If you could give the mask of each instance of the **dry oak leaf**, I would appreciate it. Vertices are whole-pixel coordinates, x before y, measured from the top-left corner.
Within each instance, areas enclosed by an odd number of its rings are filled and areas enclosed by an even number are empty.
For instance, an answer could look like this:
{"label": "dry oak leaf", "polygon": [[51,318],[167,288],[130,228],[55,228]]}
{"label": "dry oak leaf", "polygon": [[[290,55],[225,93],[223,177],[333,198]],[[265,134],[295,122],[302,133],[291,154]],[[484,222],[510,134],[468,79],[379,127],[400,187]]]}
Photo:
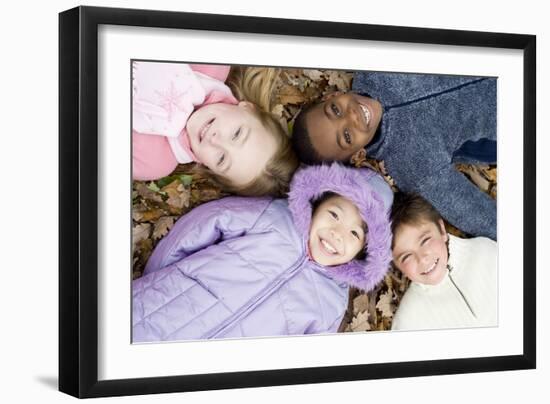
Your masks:
{"label": "dry oak leaf", "polygon": [[366,311],[368,310],[369,306],[369,299],[368,295],[364,294],[360,294],[355,298],[353,300],[353,311],[354,315],[356,315],[361,312]]}
{"label": "dry oak leaf", "polygon": [[481,170],[477,167],[473,166],[466,166],[464,170],[465,173],[467,174],[474,184],[484,191],[488,193],[490,183],[489,182],[480,171]]}
{"label": "dry oak leaf", "polygon": [[147,208],[143,206],[138,207],[134,206],[132,214],[133,220],[139,222],[143,222],[156,221],[161,217],[166,215],[166,213],[163,209],[157,208]]}
{"label": "dry oak leaf", "polygon": [[132,237],[133,249],[135,252],[135,246],[140,242],[149,238],[151,230],[151,224],[147,223],[141,223],[133,227],[132,232]]}
{"label": "dry oak leaf", "polygon": [[284,85],[281,89],[279,95],[279,99],[281,104],[299,104],[304,103],[307,99],[301,91],[295,87],[287,85]]}
{"label": "dry oak leaf", "polygon": [[387,317],[391,318],[393,316],[395,309],[394,305],[392,303],[392,292],[393,291],[389,290],[388,291],[382,294],[377,304],[376,303],[376,308],[381,312],[383,317]]}
{"label": "dry oak leaf", "polygon": [[170,229],[173,225],[176,219],[176,217],[172,216],[164,216],[159,219],[155,224],[154,230],[153,233],[153,239],[159,239],[166,235]]}
{"label": "dry oak leaf", "polygon": [[175,180],[161,189],[169,196],[166,202],[169,206],[178,210],[189,206],[190,194],[188,190],[186,190],[179,180]]}
{"label": "dry oak leaf", "polygon": [[393,290],[393,281],[391,276],[388,272],[384,278],[384,281],[390,291]]}
{"label": "dry oak leaf", "polygon": [[350,326],[351,331],[356,332],[364,331],[368,331],[371,329],[370,325],[368,321],[369,315],[368,311],[367,311],[359,313],[356,317],[353,318],[351,323]]}
{"label": "dry oak leaf", "polygon": [[296,87],[300,85],[300,81],[299,77],[303,74],[303,71],[300,69],[289,69],[285,71],[284,70],[284,74],[280,76],[283,83],[283,85],[281,86],[288,85]]}
{"label": "dry oak leaf", "polygon": [[162,196],[159,194],[153,191],[146,185],[142,182],[135,182],[135,188],[138,193],[142,198],[156,202],[162,203],[163,201]]}
{"label": "dry oak leaf", "polygon": [[495,167],[484,167],[486,168],[482,168],[482,170],[486,178],[490,181],[494,183],[498,182],[497,181],[497,168]]}
{"label": "dry oak leaf", "polygon": [[348,91],[350,88],[352,78],[352,74],[341,71],[326,71],[324,76],[328,76],[328,83],[331,87],[332,85],[336,86],[339,91]]}
{"label": "dry oak leaf", "polygon": [[303,72],[304,75],[313,81],[319,81],[323,78],[324,74],[324,73],[319,70],[313,69],[304,69]]}

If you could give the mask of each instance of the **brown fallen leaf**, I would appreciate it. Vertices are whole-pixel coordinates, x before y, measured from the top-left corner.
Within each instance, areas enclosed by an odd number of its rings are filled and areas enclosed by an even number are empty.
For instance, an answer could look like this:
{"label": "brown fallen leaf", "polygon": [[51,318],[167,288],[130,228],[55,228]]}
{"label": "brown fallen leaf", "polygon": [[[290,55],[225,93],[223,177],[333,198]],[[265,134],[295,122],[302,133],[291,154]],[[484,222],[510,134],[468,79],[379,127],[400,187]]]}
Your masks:
{"label": "brown fallen leaf", "polygon": [[336,87],[338,91],[347,92],[350,88],[353,75],[347,72],[334,70],[330,70],[325,72],[325,74],[328,78],[328,85]]}
{"label": "brown fallen leaf", "polygon": [[482,171],[485,176],[490,182],[495,183],[497,182],[497,170],[496,166],[488,166],[483,168],[482,167]]}
{"label": "brown fallen leaf", "polygon": [[138,195],[142,197],[144,199],[149,200],[160,203],[164,201],[163,200],[162,196],[158,193],[151,190],[145,183],[136,181],[134,184],[135,184],[135,190],[137,191]]}
{"label": "brown fallen leaf", "polygon": [[353,299],[353,311],[354,315],[356,315],[361,312],[366,311],[368,310],[369,304],[369,299],[368,295],[363,293]]}
{"label": "brown fallen leaf", "polygon": [[393,290],[393,281],[391,275],[387,274],[386,275],[384,279],[384,281],[389,291]]}
{"label": "brown fallen leaf", "polygon": [[365,311],[360,313],[355,317],[353,318],[351,323],[350,326],[350,330],[353,332],[367,331],[371,329],[371,327],[368,320],[369,320],[369,312]]}
{"label": "brown fallen leaf", "polygon": [[303,69],[288,69],[282,72],[281,76],[281,84],[279,85],[277,93],[280,95],[283,91],[281,91],[281,87],[287,86],[299,88],[300,84],[300,78],[303,74]]}
{"label": "brown fallen leaf", "polygon": [[285,85],[281,90],[279,95],[279,99],[282,104],[300,104],[306,102],[306,96],[296,88],[288,85]]}
{"label": "brown fallen leaf", "polygon": [[393,317],[393,316],[395,310],[394,306],[392,302],[392,292],[393,291],[389,290],[388,291],[382,294],[377,304],[376,303],[376,308],[381,312],[383,317]]}
{"label": "brown fallen leaf", "polygon": [[133,220],[137,222],[153,222],[166,215],[168,213],[164,210],[159,208],[152,208],[148,209],[145,209],[141,211],[137,211],[133,212]]}
{"label": "brown fallen leaf", "polygon": [[134,255],[138,258],[134,265],[132,273],[133,273],[133,279],[140,277],[144,269],[146,264],[152,253],[153,249],[153,243],[150,237],[149,239],[142,240],[136,245],[136,249]]}
{"label": "brown fallen leaf", "polygon": [[174,187],[166,188],[166,187],[162,189],[167,193],[168,197],[166,202],[170,207],[175,209],[175,212],[179,212],[185,207],[189,206],[190,195],[189,190],[186,190],[184,186],[178,181],[174,181],[174,183],[179,183]]}
{"label": "brown fallen leaf", "polygon": [[324,75],[324,73],[322,71],[314,69],[304,69],[303,71],[303,75],[307,77],[313,81],[319,81],[323,79]]}
{"label": "brown fallen leaf", "polygon": [[147,223],[140,223],[133,227],[132,232],[132,238],[133,250],[135,250],[138,243],[149,238],[151,233],[151,224]]}
{"label": "brown fallen leaf", "polygon": [[471,180],[477,187],[486,192],[488,192],[490,183],[483,175],[478,167],[472,165],[468,165],[463,168],[463,171]]}
{"label": "brown fallen leaf", "polygon": [[176,219],[176,217],[172,216],[165,216],[160,218],[159,219],[155,224],[154,229],[154,230],[152,234],[153,239],[156,240],[161,238],[168,233],[168,232],[173,225]]}

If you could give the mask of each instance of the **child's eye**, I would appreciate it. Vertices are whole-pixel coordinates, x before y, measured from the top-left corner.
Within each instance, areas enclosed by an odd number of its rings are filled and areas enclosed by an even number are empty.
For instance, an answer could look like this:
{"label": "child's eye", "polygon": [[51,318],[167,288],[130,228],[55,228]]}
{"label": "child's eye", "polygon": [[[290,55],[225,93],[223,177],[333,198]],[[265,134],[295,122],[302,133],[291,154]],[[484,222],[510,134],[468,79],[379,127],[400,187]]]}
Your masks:
{"label": "child's eye", "polygon": [[222,154],[218,160],[217,165],[217,166],[221,166],[225,160],[225,154],[226,153]]}
{"label": "child's eye", "polygon": [[340,116],[340,111],[338,107],[333,103],[332,102],[331,107],[330,105],[332,111],[336,116]]}
{"label": "child's eye", "polygon": [[401,258],[401,262],[404,263],[410,256],[410,254],[408,254],[406,255]]}
{"label": "child's eye", "polygon": [[358,232],[354,230],[350,232],[352,233],[352,235],[358,239],[359,240],[360,240],[360,236]]}
{"label": "child's eye", "polygon": [[431,238],[432,237],[426,237],[426,238],[422,240],[421,245],[421,246],[427,243]]}
{"label": "child's eye", "polygon": [[344,134],[344,139],[347,144],[351,144],[351,135],[348,129],[344,129],[343,136]]}
{"label": "child's eye", "polygon": [[337,213],[333,212],[335,211],[330,211],[329,209],[329,212],[334,219],[338,220],[338,216]]}
{"label": "child's eye", "polygon": [[241,128],[239,128],[234,134],[232,138],[232,140],[236,140],[240,135],[241,131]]}

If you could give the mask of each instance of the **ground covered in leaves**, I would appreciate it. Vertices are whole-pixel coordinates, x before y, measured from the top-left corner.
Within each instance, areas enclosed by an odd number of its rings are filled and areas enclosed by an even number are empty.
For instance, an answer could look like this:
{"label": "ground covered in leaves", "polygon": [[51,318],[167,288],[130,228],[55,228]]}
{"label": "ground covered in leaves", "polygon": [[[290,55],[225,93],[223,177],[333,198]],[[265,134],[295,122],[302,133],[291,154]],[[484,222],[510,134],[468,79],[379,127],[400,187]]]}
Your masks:
{"label": "ground covered in leaves", "polygon": [[[133,279],[140,277],[147,261],[158,241],[164,237],[179,217],[200,204],[226,196],[206,178],[193,171],[193,163],[179,166],[172,175],[156,181],[147,182],[133,181],[133,233]],[[346,91],[350,89],[352,74],[348,72],[325,70],[285,69],[281,71],[277,86],[277,98],[272,112],[278,116],[283,125],[291,133],[293,119],[305,104],[315,101],[325,94],[335,90]],[[348,309],[339,330],[343,332],[353,332],[390,329],[394,313],[410,282],[397,270],[391,268],[382,283],[371,292],[364,294],[355,289],[350,290]],[[482,190],[495,198],[497,189],[497,166],[477,166],[461,164],[456,167]],[[364,151],[359,151],[350,161],[357,167],[369,167],[382,174],[395,192],[398,186],[385,170],[383,161],[378,161],[366,157]],[[466,236],[451,225],[446,224],[448,232],[463,237]]]}

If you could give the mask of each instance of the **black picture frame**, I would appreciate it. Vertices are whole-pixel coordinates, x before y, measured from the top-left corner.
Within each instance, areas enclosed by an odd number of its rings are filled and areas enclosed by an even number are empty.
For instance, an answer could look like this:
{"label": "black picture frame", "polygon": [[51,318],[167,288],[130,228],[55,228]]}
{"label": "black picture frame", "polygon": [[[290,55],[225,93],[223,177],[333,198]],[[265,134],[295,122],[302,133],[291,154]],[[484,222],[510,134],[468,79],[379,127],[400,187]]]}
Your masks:
{"label": "black picture frame", "polygon": [[[536,136],[536,36],[526,35],[419,28],[207,14],[89,7],[78,7],[59,14],[59,235],[59,390],[79,398],[283,385],[495,371],[536,368],[536,162],[535,158]],[[147,27],[191,29],[196,30],[352,39],[413,43],[516,49],[523,50],[523,115],[523,182],[523,252],[523,354],[507,356],[288,369],[98,381],[98,104],[98,26],[102,24]]]}

